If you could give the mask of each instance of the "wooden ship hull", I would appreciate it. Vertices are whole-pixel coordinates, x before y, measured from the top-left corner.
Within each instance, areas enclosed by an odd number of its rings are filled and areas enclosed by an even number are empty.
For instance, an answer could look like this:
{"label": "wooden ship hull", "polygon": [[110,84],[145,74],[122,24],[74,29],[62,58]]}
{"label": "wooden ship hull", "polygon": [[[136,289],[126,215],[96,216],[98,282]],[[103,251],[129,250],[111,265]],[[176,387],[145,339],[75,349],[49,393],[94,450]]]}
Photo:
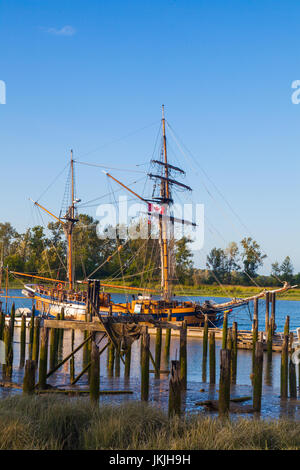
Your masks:
{"label": "wooden ship hull", "polygon": [[[208,315],[211,326],[221,326],[224,311],[229,313],[233,309],[219,309],[208,303],[201,304],[189,301],[166,301],[149,298],[141,298],[125,303],[112,303],[110,294],[106,293],[100,293],[99,297],[100,311],[100,315],[107,315],[110,313],[114,315],[126,315],[147,314],[151,315],[154,319],[164,321],[168,319],[173,322],[179,322],[186,321],[188,326],[203,326],[205,315]],[[87,292],[69,292],[64,290],[52,289],[34,284],[26,284],[22,292],[25,296],[34,300],[36,311],[41,314],[56,317],[64,309],[64,318],[80,320],[84,321],[86,319],[87,303]]]}

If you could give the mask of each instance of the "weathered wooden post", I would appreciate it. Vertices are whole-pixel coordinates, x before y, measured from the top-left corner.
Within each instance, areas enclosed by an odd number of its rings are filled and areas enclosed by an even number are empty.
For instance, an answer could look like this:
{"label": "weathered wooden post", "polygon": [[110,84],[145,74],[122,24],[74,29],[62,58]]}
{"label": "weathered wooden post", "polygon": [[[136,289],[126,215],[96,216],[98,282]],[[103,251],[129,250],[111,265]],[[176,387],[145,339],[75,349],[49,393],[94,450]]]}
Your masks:
{"label": "weathered wooden post", "polygon": [[256,320],[257,328],[258,330],[258,300],[256,297],[253,301],[253,318],[255,322]]}
{"label": "weathered wooden post", "polygon": [[216,369],[215,350],[215,332],[211,331],[209,335],[209,362],[210,380],[210,384],[215,384],[216,374]]}
{"label": "weathered wooden post", "polygon": [[33,343],[32,352],[32,358],[34,362],[35,360],[36,366],[38,365],[39,351],[40,331],[40,319],[41,318],[37,317],[35,319]]}
{"label": "weathered wooden post", "polygon": [[35,383],[35,363],[34,361],[30,359],[26,361],[25,368],[25,372],[23,382],[23,393],[26,394],[30,394],[34,393]]}
{"label": "weathered wooden post", "polygon": [[149,395],[149,356],[150,340],[150,336],[148,332],[148,328],[146,328],[146,332],[142,334],[141,349],[141,400],[144,401],[148,401]]}
{"label": "weathered wooden post", "polygon": [[4,340],[4,335],[5,319],[5,314],[6,313],[2,312],[0,314],[0,340]]}
{"label": "weathered wooden post", "polygon": [[187,386],[187,326],[186,321],[184,321],[180,330],[180,376],[182,389],[186,390]]}
{"label": "weathered wooden post", "polygon": [[11,309],[10,324],[11,331],[12,343],[14,339],[14,334],[15,318],[15,304],[13,301]]}
{"label": "weathered wooden post", "polygon": [[108,375],[109,377],[113,377],[114,373],[114,369],[115,353],[115,348],[112,342],[110,340],[110,343],[108,347]]}
{"label": "weathered wooden post", "polygon": [[128,378],[130,377],[130,373],[131,357],[131,346],[129,346],[125,354],[125,360],[124,371],[124,375],[127,379]]}
{"label": "weathered wooden post", "polygon": [[180,362],[176,360],[172,360],[171,365],[171,369],[169,385],[169,392],[168,413],[169,417],[176,415],[181,415],[181,392],[180,369]]}
{"label": "weathered wooden post", "polygon": [[231,355],[231,351],[227,349],[222,349],[220,352],[220,370],[219,393],[219,401],[218,403],[219,415],[223,416],[229,414],[230,398],[230,369]]}
{"label": "weathered wooden post", "polygon": [[233,322],[232,327],[232,342],[231,363],[231,383],[234,384],[236,383],[237,369],[237,364],[238,344],[238,333],[237,322]]}
{"label": "weathered wooden post", "polygon": [[41,328],[40,341],[40,350],[39,371],[39,388],[43,390],[47,388],[47,376],[48,354],[48,329],[44,327]]}
{"label": "weathered wooden post", "polygon": [[269,324],[267,334],[267,358],[268,362],[272,362],[272,319],[269,319]]}
{"label": "weathered wooden post", "polygon": [[287,399],[288,395],[288,349],[289,337],[285,334],[282,346],[281,359],[281,399]]}
{"label": "weathered wooden post", "polygon": [[[232,340],[232,329],[230,328],[228,328],[227,337],[227,349],[232,350],[233,343]],[[232,353],[231,355],[231,360],[232,358]]]}
{"label": "weathered wooden post", "polygon": [[[171,335],[171,328],[167,328],[166,330],[165,339],[165,359],[167,363],[169,361],[170,353]],[[171,311],[171,309],[168,314],[168,322],[170,322],[172,318]]]}
{"label": "weathered wooden post", "polygon": [[203,347],[202,366],[202,382],[206,382],[207,368],[207,362],[208,342],[208,316],[206,313],[204,322],[203,339]]}
{"label": "weathered wooden post", "polygon": [[161,357],[162,337],[162,331],[161,327],[157,327],[156,330],[155,352],[155,363],[156,367],[155,372],[155,377],[158,378],[160,377],[161,361]]}
{"label": "weathered wooden post", "polygon": [[3,366],[3,370],[5,378],[11,378],[12,374],[13,362],[13,349],[11,326],[9,325],[10,326],[5,326],[4,331],[5,354],[5,365]]}
{"label": "weathered wooden post", "polygon": [[92,340],[91,353],[91,357],[90,380],[90,398],[93,403],[98,403],[100,394],[100,357],[99,350],[94,340]]}
{"label": "weathered wooden post", "polygon": [[267,336],[269,325],[269,308],[270,296],[269,292],[266,292],[265,299],[265,307],[266,305],[265,314],[265,332]]}
{"label": "weathered wooden post", "polygon": [[262,386],[263,361],[263,344],[261,341],[257,341],[255,347],[255,353],[253,373],[254,374],[253,383],[253,407],[255,411],[259,412],[261,409]]}
{"label": "weathered wooden post", "polygon": [[[72,357],[70,359],[70,380],[72,383],[75,378],[75,359],[73,354]],[[71,350],[73,353],[74,349],[75,335],[75,330],[73,329],[72,328],[70,332],[71,336]]]}
{"label": "weathered wooden post", "polygon": [[21,322],[20,341],[20,362],[19,364],[20,368],[23,368],[25,363],[26,347],[26,317],[23,313]]}
{"label": "weathered wooden post", "polygon": [[[59,348],[62,349],[63,347],[64,329],[62,328],[60,329],[58,329],[58,336]],[[64,307],[61,308],[60,316],[60,320],[65,320]]]}
{"label": "weathered wooden post", "polygon": [[290,318],[287,314],[285,321],[284,330],[284,335],[285,335],[289,336],[290,324]]}
{"label": "weathered wooden post", "polygon": [[222,341],[222,349],[226,349],[227,347],[227,335],[228,323],[227,318],[227,314],[225,311],[223,319]]}
{"label": "weathered wooden post", "polygon": [[296,375],[296,371],[295,364],[292,359],[293,354],[294,350],[293,346],[294,336],[292,332],[290,332],[289,337],[289,347],[290,351],[289,358],[289,394],[290,398],[295,399],[297,398],[297,392]]}
{"label": "weathered wooden post", "polygon": [[57,359],[57,343],[56,339],[57,337],[57,333],[55,328],[51,328],[50,331],[50,355],[49,364],[50,370],[54,369],[55,365],[56,367]]}
{"label": "weathered wooden post", "polygon": [[35,311],[35,307],[33,304],[32,310],[30,322],[29,329],[29,348],[28,346],[29,359],[32,359],[32,354],[34,335],[34,327]]}
{"label": "weathered wooden post", "polygon": [[120,361],[121,363],[120,352],[118,350],[115,350],[115,377],[120,377]]}
{"label": "weathered wooden post", "polygon": [[271,317],[272,331],[272,335],[274,335],[276,327],[276,293],[272,292],[271,295]]}
{"label": "weathered wooden post", "polygon": [[258,339],[258,335],[257,320],[255,319],[253,319],[252,330],[252,372],[254,368],[255,356],[256,343]]}

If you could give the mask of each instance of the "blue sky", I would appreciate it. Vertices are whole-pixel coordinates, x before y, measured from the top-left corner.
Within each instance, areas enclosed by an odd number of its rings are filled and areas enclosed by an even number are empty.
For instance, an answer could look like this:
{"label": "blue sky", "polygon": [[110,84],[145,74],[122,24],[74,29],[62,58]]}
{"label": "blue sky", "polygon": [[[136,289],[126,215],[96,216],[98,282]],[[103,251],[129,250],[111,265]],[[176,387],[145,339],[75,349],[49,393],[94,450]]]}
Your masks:
{"label": "blue sky", "polygon": [[[228,241],[238,241],[250,231],[268,255],[263,272],[268,272],[270,263],[290,255],[296,271],[300,271],[299,239],[300,235],[299,200],[300,152],[300,105],[291,104],[291,82],[300,78],[299,45],[299,24],[300,4],[295,1],[242,0],[238,1],[164,0],[141,1],[61,0],[1,0],[0,5],[0,79],[5,81],[7,88],[7,104],[0,106],[1,203],[0,221],[10,221],[20,232],[39,220],[27,198],[38,199],[47,187],[66,165],[72,147],[75,159],[126,168],[147,162],[151,157],[159,124],[162,102],[166,107],[166,118],[197,161],[192,168],[177,149],[174,153],[174,163],[181,159],[188,173],[187,182],[195,188],[194,201],[204,203],[207,218],[204,248],[197,255],[197,263],[203,266],[207,252],[214,246],[225,246]],[[107,181],[100,169],[77,166],[77,194],[85,201],[107,192]],[[59,213],[63,196],[65,176],[64,172],[39,201]],[[116,176],[128,182],[138,176],[117,172]],[[234,215],[211,182],[216,185],[239,217]],[[199,166],[210,176],[207,180]],[[88,211],[95,216],[95,206]]]}

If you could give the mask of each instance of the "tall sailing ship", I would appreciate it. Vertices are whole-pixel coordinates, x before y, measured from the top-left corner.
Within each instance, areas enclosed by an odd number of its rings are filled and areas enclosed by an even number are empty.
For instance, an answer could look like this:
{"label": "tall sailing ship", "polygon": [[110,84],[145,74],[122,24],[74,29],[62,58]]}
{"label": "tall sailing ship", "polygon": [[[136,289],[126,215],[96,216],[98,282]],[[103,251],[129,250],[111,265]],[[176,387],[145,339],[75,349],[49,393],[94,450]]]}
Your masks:
{"label": "tall sailing ship", "polygon": [[[173,192],[178,189],[191,192],[191,188],[171,176],[175,173],[179,177],[185,173],[182,169],[169,163],[168,158],[164,107],[162,107],[162,117],[161,121],[162,139],[160,158],[151,162],[156,169],[156,173],[149,173],[148,177],[153,181],[156,189],[151,198],[142,197],[109,173],[105,174],[111,179],[136,198],[144,203],[149,220],[155,219],[157,223],[159,236],[161,284],[161,288],[159,292],[155,289],[109,284],[100,280],[101,289],[98,300],[101,315],[126,315],[145,314],[150,315],[155,319],[178,321],[186,320],[187,325],[202,326],[206,314],[212,326],[218,326],[222,323],[224,312],[229,312],[248,303],[252,299],[265,296],[266,291],[246,299],[233,299],[224,303],[217,303],[207,300],[203,302],[179,299],[173,293],[174,277],[174,244],[170,233],[176,223],[194,226],[193,222],[180,219],[172,216]],[[25,273],[11,272],[16,276],[24,276],[34,279],[35,283],[26,283],[22,292],[27,298],[31,298],[35,303],[36,311],[51,316],[57,316],[63,307],[65,317],[80,320],[85,320],[88,299],[87,280],[74,280],[73,251],[73,236],[74,228],[78,222],[76,205],[80,201],[75,199],[74,182],[74,159],[71,151],[70,170],[71,174],[70,197],[71,203],[63,217],[58,217],[37,202],[33,201],[35,205],[47,213],[62,226],[67,242],[67,280],[59,280]],[[130,301],[117,303],[113,301],[112,295],[107,291],[111,288],[124,289],[128,292],[135,293]],[[279,292],[290,289],[286,282],[283,287],[275,291]],[[122,244],[116,249],[119,253],[122,249]]]}

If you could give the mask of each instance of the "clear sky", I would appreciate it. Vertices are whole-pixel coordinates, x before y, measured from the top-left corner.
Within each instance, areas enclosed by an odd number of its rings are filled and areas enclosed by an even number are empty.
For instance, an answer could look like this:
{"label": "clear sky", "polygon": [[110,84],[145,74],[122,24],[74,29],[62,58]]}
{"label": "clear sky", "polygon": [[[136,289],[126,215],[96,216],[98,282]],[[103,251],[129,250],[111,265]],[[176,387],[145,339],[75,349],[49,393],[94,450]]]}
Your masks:
{"label": "clear sky", "polygon": [[[152,154],[161,112],[161,103],[165,104],[168,121],[198,162],[191,166],[185,161],[184,167],[190,174],[186,181],[195,188],[194,200],[204,203],[207,219],[204,248],[197,256],[199,265],[204,266],[206,252],[213,246],[223,246],[231,240],[238,241],[250,232],[269,256],[262,272],[268,272],[270,263],[290,255],[296,271],[300,271],[299,239],[300,235],[299,200],[300,154],[300,105],[291,104],[292,82],[300,78],[299,28],[300,2],[287,0],[158,0],[147,1],[129,0],[1,0],[0,5],[0,77],[7,85],[7,103],[0,106],[1,203],[0,221],[9,221],[21,232],[38,220],[27,197],[37,200],[68,162],[69,150],[73,147],[75,159],[126,168],[147,162]],[[106,178],[100,169],[77,166],[78,195],[84,201],[105,193],[107,186]],[[39,201],[56,212],[60,210],[66,174],[62,174]],[[212,182],[224,196],[244,224],[234,215]],[[122,177],[127,183],[137,177],[126,173]],[[95,206],[88,211],[95,216]],[[210,178],[206,179],[200,166]]]}

